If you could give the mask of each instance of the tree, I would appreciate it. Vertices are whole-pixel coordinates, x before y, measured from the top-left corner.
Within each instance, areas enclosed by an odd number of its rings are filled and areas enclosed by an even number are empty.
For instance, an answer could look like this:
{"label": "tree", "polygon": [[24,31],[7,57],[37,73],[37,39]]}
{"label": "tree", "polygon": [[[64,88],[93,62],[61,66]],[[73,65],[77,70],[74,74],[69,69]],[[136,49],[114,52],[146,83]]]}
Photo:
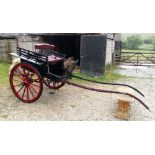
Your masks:
{"label": "tree", "polygon": [[153,50],[155,50],[155,35],[150,36],[149,38],[151,41],[153,46]]}
{"label": "tree", "polygon": [[155,36],[153,37],[152,38],[153,49],[155,50]]}
{"label": "tree", "polygon": [[122,41],[122,48],[125,49],[127,48],[127,42],[126,41]]}
{"label": "tree", "polygon": [[133,36],[129,36],[127,39],[126,44],[126,48],[128,49],[132,49],[133,50],[138,49],[139,45],[141,45],[143,43],[142,38],[138,35],[131,35]]}
{"label": "tree", "polygon": [[152,44],[152,39],[148,38],[146,39],[144,39],[144,44]]}

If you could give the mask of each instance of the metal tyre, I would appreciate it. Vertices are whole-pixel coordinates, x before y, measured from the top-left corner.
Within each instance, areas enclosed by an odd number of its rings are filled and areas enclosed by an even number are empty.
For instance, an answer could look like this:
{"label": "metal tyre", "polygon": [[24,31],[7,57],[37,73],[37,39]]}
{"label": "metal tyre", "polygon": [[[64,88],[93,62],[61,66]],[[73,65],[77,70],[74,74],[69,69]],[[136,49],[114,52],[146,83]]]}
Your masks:
{"label": "metal tyre", "polygon": [[43,89],[43,85],[41,77],[39,73],[36,68],[29,64],[25,63],[20,63],[16,65],[15,65],[11,71],[10,76],[10,85],[13,92],[16,97],[20,100],[26,103],[30,103],[34,102],[39,99],[42,93]]}

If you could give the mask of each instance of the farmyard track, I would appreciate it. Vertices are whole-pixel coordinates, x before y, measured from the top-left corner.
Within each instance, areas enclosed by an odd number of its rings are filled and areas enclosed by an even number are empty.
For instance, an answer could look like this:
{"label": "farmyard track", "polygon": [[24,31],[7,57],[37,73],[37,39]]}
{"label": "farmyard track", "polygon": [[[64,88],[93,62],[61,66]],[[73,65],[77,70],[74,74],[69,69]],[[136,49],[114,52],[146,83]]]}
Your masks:
{"label": "farmyard track", "polygon": [[[118,97],[117,95],[111,94],[98,93],[89,91],[66,85],[61,89],[54,94],[49,94],[50,90],[45,87],[43,93],[42,97],[36,102],[32,104],[26,104],[21,102],[16,98],[15,98],[10,89],[9,86],[5,87],[1,85],[0,96],[0,120],[59,120],[101,120],[119,120],[114,117],[117,106],[116,104]],[[129,120],[135,120],[133,121],[144,120],[155,120],[155,94],[154,96],[155,79],[151,78],[128,78],[130,79],[125,79],[117,82],[127,83],[137,88],[142,91],[145,95],[145,103],[151,108],[151,113],[142,107],[139,103],[135,102],[131,105],[131,108]],[[86,83],[84,84],[96,88],[102,88],[104,87],[97,84],[92,84]],[[104,88],[113,88],[115,91],[117,87],[112,86],[110,87],[105,86]]]}

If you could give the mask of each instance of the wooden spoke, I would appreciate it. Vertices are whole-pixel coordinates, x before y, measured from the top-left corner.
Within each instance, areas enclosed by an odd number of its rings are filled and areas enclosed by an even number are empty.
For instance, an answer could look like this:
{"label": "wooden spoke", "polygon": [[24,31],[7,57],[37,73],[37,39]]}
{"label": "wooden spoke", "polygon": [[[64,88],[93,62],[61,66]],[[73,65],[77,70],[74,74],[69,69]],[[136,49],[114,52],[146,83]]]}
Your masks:
{"label": "wooden spoke", "polygon": [[63,87],[65,83],[61,81],[51,81],[47,78],[44,77],[43,80],[44,83],[48,88],[53,89],[58,89],[62,87],[62,85]]}

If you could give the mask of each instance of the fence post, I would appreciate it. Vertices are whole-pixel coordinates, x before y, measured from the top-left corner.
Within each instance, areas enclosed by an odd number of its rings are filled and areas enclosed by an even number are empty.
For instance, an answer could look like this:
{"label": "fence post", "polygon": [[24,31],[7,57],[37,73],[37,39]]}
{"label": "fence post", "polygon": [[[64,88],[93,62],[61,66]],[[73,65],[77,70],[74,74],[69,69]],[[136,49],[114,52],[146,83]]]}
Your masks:
{"label": "fence post", "polygon": [[112,53],[112,65],[113,65],[117,64],[115,62],[115,53],[116,52]]}
{"label": "fence post", "polygon": [[137,66],[139,66],[139,54],[138,52],[137,61]]}

